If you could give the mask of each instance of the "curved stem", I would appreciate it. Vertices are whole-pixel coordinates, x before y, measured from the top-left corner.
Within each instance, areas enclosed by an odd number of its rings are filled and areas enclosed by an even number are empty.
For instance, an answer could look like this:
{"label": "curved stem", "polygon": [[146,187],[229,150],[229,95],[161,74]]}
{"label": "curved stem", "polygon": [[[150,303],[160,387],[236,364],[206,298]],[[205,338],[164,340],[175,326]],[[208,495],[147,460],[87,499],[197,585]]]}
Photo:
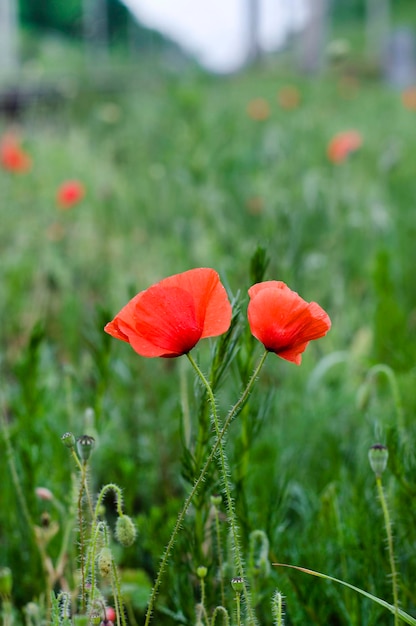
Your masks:
{"label": "curved stem", "polygon": [[373,366],[368,373],[368,377],[374,379],[379,374],[384,374],[388,381],[391,389],[396,410],[396,416],[398,428],[401,437],[405,436],[404,413],[400,393],[396,377],[392,368],[384,364],[378,364]]}
{"label": "curved stem", "polygon": [[220,433],[215,442],[207,459],[186,500],[182,509],[179,514],[175,525],[168,543],[163,554],[156,579],[153,587],[148,606],[144,626],[149,625],[156,598],[162,579],[166,565],[177,536],[179,530],[182,524],[188,509],[193,499],[205,477],[207,471],[214,458],[223,437],[227,431],[230,424],[237,415],[246,401],[257,378],[268,354],[266,350],[261,357],[245,389],[236,404],[230,409]]}

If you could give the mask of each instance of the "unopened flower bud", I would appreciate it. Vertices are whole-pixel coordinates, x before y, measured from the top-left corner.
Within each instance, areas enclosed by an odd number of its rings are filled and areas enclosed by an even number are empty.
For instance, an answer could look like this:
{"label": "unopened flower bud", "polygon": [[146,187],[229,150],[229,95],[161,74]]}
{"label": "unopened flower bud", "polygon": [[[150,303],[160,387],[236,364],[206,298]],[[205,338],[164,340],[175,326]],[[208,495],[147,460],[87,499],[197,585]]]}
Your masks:
{"label": "unopened flower bud", "polygon": [[97,563],[100,574],[103,578],[107,577],[111,573],[112,558],[112,554],[110,548],[104,546],[100,551],[97,558]]}
{"label": "unopened flower bud", "polygon": [[126,515],[121,515],[117,520],[115,530],[115,536],[118,542],[125,547],[131,546],[134,542],[136,538],[137,532],[136,528],[131,518]]}
{"label": "unopened flower bud", "polygon": [[220,495],[213,495],[210,497],[211,503],[211,504],[217,508],[221,505],[222,501],[222,496]]}
{"label": "unopened flower bud", "polygon": [[98,613],[95,612],[90,615],[90,624],[93,626],[99,626],[102,620],[102,615],[99,613]]}
{"label": "unopened flower bud", "polygon": [[244,587],[244,582],[243,578],[239,577],[233,577],[231,580],[231,585],[233,589],[236,593],[240,593],[243,591]]}
{"label": "unopened flower bud", "polygon": [[106,620],[109,621],[114,622],[116,619],[116,612],[114,608],[110,606],[109,606],[105,608],[106,616]]}
{"label": "unopened flower bud", "polygon": [[53,494],[48,488],[42,487],[37,487],[35,490],[36,496],[40,499],[46,501],[52,501],[53,499]]}
{"label": "unopened flower bud", "polygon": [[198,578],[202,579],[206,577],[207,573],[207,567],[203,566],[199,566],[196,571]]}
{"label": "unopened flower bud", "polygon": [[83,435],[77,439],[77,447],[78,453],[82,461],[87,461],[89,458],[95,443],[95,441],[93,437],[87,435]]}
{"label": "unopened flower bud", "polygon": [[0,567],[0,596],[4,596],[7,597],[11,595],[12,585],[12,573],[10,568],[6,567]]}
{"label": "unopened flower bud", "polygon": [[368,455],[370,464],[372,469],[378,478],[379,478],[386,468],[388,459],[388,451],[387,447],[381,444],[374,444],[369,450]]}
{"label": "unopened flower bud", "polygon": [[61,436],[61,440],[65,446],[69,448],[69,449],[73,449],[75,447],[76,441],[74,436],[71,432],[67,432]]}

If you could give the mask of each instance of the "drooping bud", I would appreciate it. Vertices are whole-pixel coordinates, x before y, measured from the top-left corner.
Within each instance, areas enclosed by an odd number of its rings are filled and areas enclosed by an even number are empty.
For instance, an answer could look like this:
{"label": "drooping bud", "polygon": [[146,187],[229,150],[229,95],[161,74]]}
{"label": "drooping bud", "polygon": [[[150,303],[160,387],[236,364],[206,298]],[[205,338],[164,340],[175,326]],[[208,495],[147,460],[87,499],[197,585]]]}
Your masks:
{"label": "drooping bud", "polygon": [[137,532],[136,528],[131,518],[127,515],[121,515],[117,520],[115,530],[115,537],[119,543],[125,547],[130,547],[134,542],[136,538]]}
{"label": "drooping bud", "polygon": [[110,548],[105,547],[100,550],[97,559],[97,563],[100,574],[104,579],[109,575],[111,571],[112,559],[112,554]]}
{"label": "drooping bud", "polygon": [[72,450],[75,446],[76,442],[74,435],[70,432],[66,432],[61,436],[61,440],[66,447]]}
{"label": "drooping bud", "polygon": [[387,447],[382,444],[374,444],[369,450],[368,455],[370,464],[373,471],[377,477],[380,477],[386,468],[388,459],[388,451]]}
{"label": "drooping bud", "polygon": [[82,461],[86,461],[88,460],[93,449],[94,448],[95,440],[93,437],[87,435],[83,435],[77,439],[77,447],[78,453]]}

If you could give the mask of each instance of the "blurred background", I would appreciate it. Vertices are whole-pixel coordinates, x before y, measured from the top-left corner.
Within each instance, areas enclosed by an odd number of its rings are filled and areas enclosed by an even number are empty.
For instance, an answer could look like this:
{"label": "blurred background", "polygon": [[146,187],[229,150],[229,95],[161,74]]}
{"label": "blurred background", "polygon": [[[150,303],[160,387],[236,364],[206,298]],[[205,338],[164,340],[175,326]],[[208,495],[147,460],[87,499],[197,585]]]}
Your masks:
{"label": "blurred background", "polygon": [[[231,357],[217,391],[221,415],[238,399],[261,349],[246,328],[247,289],[257,280],[283,280],[306,300],[318,302],[331,316],[332,329],[325,338],[310,345],[299,368],[271,354],[243,415],[231,428],[227,446],[244,551],[248,562],[252,534],[261,529],[269,540],[269,561],[295,563],[339,577],[392,601],[382,522],[366,453],[376,441],[388,445],[390,452],[387,483],[394,519],[402,606],[415,614],[416,528],[414,521],[414,467],[416,343],[416,219],[416,4],[414,0],[143,0],[0,0],[0,388],[1,408],[0,475],[3,479],[0,513],[0,567],[11,568],[13,579],[9,611],[17,623],[44,624],[45,584],[41,553],[28,525],[52,524],[43,547],[54,566],[73,528],[73,485],[76,468],[60,440],[64,432],[93,435],[97,443],[90,461],[92,491],[110,481],[122,486],[126,511],[134,519],[140,537],[133,548],[114,547],[132,624],[142,623],[152,581],[184,496],[194,481],[207,449],[196,444],[204,399],[182,359],[144,359],[102,330],[131,296],[164,277],[196,266],[217,269],[239,315]],[[287,597],[286,624],[369,626],[392,623],[383,608],[294,572],[259,571],[251,561],[257,613],[261,624],[271,624],[270,599],[277,587]],[[171,560],[157,608],[157,624],[194,623],[199,587],[194,574],[204,555],[210,568],[207,587],[210,608],[218,602],[214,554],[205,540],[212,523],[211,495],[221,488],[214,468],[186,521]],[[75,540],[70,545],[62,579],[54,578],[55,591],[64,583],[76,591],[77,554]],[[211,367],[216,342],[199,344],[195,355],[205,372]],[[227,526],[223,509],[220,516],[223,553],[227,555]],[[115,519],[112,501],[106,502],[109,524]]]}

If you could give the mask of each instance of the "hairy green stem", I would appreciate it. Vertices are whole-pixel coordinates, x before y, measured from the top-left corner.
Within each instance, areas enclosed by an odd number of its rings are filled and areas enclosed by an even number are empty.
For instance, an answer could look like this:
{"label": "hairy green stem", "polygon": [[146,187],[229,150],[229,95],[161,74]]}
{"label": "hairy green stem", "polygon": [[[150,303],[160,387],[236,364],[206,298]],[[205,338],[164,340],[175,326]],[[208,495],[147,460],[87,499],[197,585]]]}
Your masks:
{"label": "hairy green stem", "polygon": [[[206,389],[211,407],[213,421],[217,439],[219,442],[218,450],[220,469],[222,477],[223,486],[226,498],[228,514],[228,520],[233,538],[235,563],[237,571],[237,575],[244,580],[244,568],[238,531],[238,527],[234,507],[231,491],[227,458],[220,435],[221,434],[216,404],[215,398],[211,387],[209,383],[192,356],[188,354],[188,358],[198,376]],[[243,592],[250,623],[255,624],[255,619],[247,586],[244,582]]]}
{"label": "hairy green stem", "polygon": [[393,539],[391,523],[389,512],[380,475],[376,475],[376,480],[377,490],[383,513],[385,525],[391,573],[393,597],[393,603],[395,608],[394,617],[394,626],[398,626],[399,622],[399,608],[398,587],[397,580],[398,574],[396,568],[394,553]]}
{"label": "hairy green stem", "polygon": [[[219,520],[218,509],[216,505],[214,505],[215,525],[216,536],[218,557],[218,564],[220,573],[222,572],[223,564],[221,545],[221,541],[220,528]],[[220,576],[221,605],[225,605],[225,596],[223,576],[221,574]]]}
{"label": "hairy green stem", "polygon": [[230,424],[237,415],[246,401],[257,378],[268,354],[266,350],[261,357],[247,385],[236,404],[230,409],[219,436],[216,440],[207,459],[186,500],[182,509],[179,514],[170,538],[161,560],[158,572],[151,594],[146,614],[145,622],[144,626],[148,626],[150,622],[156,598],[163,576],[166,565],[180,528],[182,524],[188,509],[193,499],[205,477],[205,475],[217,452],[219,446],[223,437],[227,431]]}

